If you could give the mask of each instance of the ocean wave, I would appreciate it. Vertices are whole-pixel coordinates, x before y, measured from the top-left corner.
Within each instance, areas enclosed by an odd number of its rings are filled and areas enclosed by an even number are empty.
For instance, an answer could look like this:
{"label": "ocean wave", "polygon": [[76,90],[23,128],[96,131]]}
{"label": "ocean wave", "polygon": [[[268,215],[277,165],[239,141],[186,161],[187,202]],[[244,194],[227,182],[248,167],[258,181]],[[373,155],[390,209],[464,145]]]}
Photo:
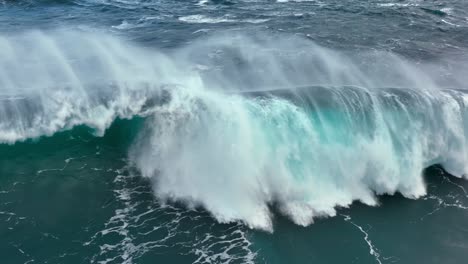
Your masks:
{"label": "ocean wave", "polygon": [[[7,143],[48,135],[79,125],[89,126],[100,136],[116,118],[145,117],[145,123],[129,152],[130,159],[143,175],[153,181],[155,195],[162,201],[183,202],[191,207],[201,206],[220,222],[241,222],[252,228],[273,231],[273,207],[299,225],[308,225],[317,217],[335,216],[337,207],[345,207],[357,201],[370,205],[379,205],[376,195],[400,193],[409,198],[419,198],[427,192],[421,171],[434,164],[440,164],[453,175],[460,177],[468,175],[468,127],[467,94],[464,90],[440,89],[438,76],[446,76],[438,67],[412,63],[390,53],[376,52],[347,55],[321,47],[299,37],[281,38],[265,35],[251,37],[218,35],[172,50],[160,51],[139,47],[111,36],[61,30],[52,32],[34,32],[0,37],[0,95],[0,142]],[[463,81],[462,77],[449,83],[454,87]]]}
{"label": "ocean wave", "polygon": [[113,28],[121,30],[134,28],[138,26],[137,25],[132,24],[125,20],[120,24],[115,26],[112,26]]}
{"label": "ocean wave", "polygon": [[[435,96],[410,90],[382,91],[378,94],[359,88],[325,89],[315,92],[293,92],[285,98],[296,97],[297,102],[276,97],[262,97],[248,100],[237,96],[227,97],[214,94],[193,95],[178,93],[182,97],[175,100],[167,106],[167,110],[156,114],[148,121],[146,131],[135,146],[132,156],[144,175],[155,178],[155,194],[163,200],[180,200],[206,208],[221,222],[243,221],[251,227],[272,230],[270,205],[274,204],[298,225],[309,225],[315,217],[332,216],[336,214],[335,207],[348,207],[355,199],[369,205],[377,205],[378,201],[374,194],[393,194],[398,191],[408,198],[419,198],[427,193],[421,171],[432,164],[441,164],[450,172],[461,177],[468,172],[466,141],[467,124],[465,103],[468,98],[464,93],[442,92]],[[315,98],[324,97],[322,104]]]}
{"label": "ocean wave", "polygon": [[225,23],[250,23],[254,24],[259,23],[263,23],[269,21],[269,19],[236,19],[236,18],[232,16],[214,17],[210,17],[203,15],[198,14],[196,15],[192,15],[180,17],[179,20],[183,22],[190,23],[210,24]]}
{"label": "ocean wave", "polygon": [[322,2],[321,1],[313,0],[277,0],[276,2],[280,3],[295,2],[316,2],[320,4],[322,4]]}
{"label": "ocean wave", "polygon": [[393,3],[382,3],[378,4],[378,6],[383,7],[405,7],[418,6],[418,4],[414,3],[397,3],[391,2]]}

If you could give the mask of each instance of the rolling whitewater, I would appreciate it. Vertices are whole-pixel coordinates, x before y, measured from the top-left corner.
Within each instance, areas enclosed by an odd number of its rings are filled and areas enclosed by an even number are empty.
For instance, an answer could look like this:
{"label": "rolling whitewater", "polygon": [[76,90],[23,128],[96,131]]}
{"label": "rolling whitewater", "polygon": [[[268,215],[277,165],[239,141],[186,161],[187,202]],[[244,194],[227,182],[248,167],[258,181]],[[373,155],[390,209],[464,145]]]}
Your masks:
{"label": "rolling whitewater", "polygon": [[246,0],[221,1],[131,0],[0,0],[0,257],[4,263],[378,263],[465,263],[468,256],[468,39],[468,4],[464,1],[380,0],[372,1],[304,0],[300,1]]}

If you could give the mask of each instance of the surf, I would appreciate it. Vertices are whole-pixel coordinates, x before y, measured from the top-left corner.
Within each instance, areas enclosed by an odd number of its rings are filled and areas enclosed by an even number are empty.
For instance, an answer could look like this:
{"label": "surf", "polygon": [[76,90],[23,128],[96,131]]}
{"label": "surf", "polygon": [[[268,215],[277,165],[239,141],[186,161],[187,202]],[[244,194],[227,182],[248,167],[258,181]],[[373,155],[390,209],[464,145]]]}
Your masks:
{"label": "surf", "polygon": [[145,48],[108,35],[57,30],[50,32],[37,31],[0,37],[0,56],[5,59],[0,62],[0,142],[8,144],[55,134],[79,126],[89,127],[96,136],[103,136],[115,120],[142,118],[144,123],[133,138],[128,151],[129,160],[143,176],[152,179],[155,196],[161,201],[183,203],[189,207],[203,207],[221,223],[241,222],[252,228],[273,231],[273,207],[299,225],[309,225],[318,217],[335,216],[337,208],[350,206],[355,200],[374,207],[379,204],[377,195],[400,193],[407,198],[417,198],[427,194],[422,170],[437,163],[456,177],[466,177],[468,168],[466,92],[449,87],[460,87],[461,79],[444,80],[442,72],[435,72],[433,65],[417,65],[394,54],[383,52],[346,54],[327,49],[297,37],[279,40],[272,36],[215,36],[168,50]]}

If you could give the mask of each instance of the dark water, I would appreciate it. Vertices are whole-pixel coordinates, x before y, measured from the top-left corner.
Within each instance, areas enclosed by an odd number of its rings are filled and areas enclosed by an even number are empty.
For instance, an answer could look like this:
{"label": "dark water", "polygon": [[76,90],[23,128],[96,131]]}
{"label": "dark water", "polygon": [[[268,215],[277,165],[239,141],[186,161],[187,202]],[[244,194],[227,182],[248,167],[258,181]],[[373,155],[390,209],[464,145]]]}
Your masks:
{"label": "dark water", "polygon": [[379,1],[289,1],[63,0],[0,1],[0,258],[2,263],[465,263],[468,256],[468,182],[464,179],[468,173],[468,97],[465,91],[468,47],[468,1],[383,0]]}

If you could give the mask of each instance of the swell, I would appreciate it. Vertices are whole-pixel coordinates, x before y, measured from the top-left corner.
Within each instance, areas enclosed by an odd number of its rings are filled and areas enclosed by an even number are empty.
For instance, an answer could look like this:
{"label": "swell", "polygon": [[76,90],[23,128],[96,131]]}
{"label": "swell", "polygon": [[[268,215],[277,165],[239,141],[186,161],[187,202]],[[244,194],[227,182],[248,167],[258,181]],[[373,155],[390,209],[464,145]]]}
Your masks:
{"label": "swell", "polygon": [[[190,206],[203,206],[220,222],[240,221],[253,228],[273,230],[271,204],[299,225],[308,225],[317,217],[335,216],[337,207],[345,207],[357,200],[369,205],[378,205],[376,195],[400,193],[409,198],[418,198],[426,193],[422,170],[434,164],[440,164],[449,172],[458,177],[466,175],[468,170],[466,93],[462,90],[441,89],[437,76],[446,76],[429,65],[416,65],[393,54],[383,53],[358,54],[354,57],[322,48],[302,39],[280,40],[265,36],[253,39],[242,36],[220,36],[194,43],[180,49],[161,51],[144,49],[109,36],[56,32],[50,33],[34,32],[16,36],[0,38],[0,78],[1,95],[0,108],[0,142],[11,144],[32,138],[55,135],[60,131],[89,127],[98,136],[102,136],[115,120],[131,119],[129,126],[115,125],[103,139],[122,143],[132,162],[144,176],[153,179],[155,195],[162,200],[181,201]],[[457,87],[460,79],[453,79],[450,86]]]}

